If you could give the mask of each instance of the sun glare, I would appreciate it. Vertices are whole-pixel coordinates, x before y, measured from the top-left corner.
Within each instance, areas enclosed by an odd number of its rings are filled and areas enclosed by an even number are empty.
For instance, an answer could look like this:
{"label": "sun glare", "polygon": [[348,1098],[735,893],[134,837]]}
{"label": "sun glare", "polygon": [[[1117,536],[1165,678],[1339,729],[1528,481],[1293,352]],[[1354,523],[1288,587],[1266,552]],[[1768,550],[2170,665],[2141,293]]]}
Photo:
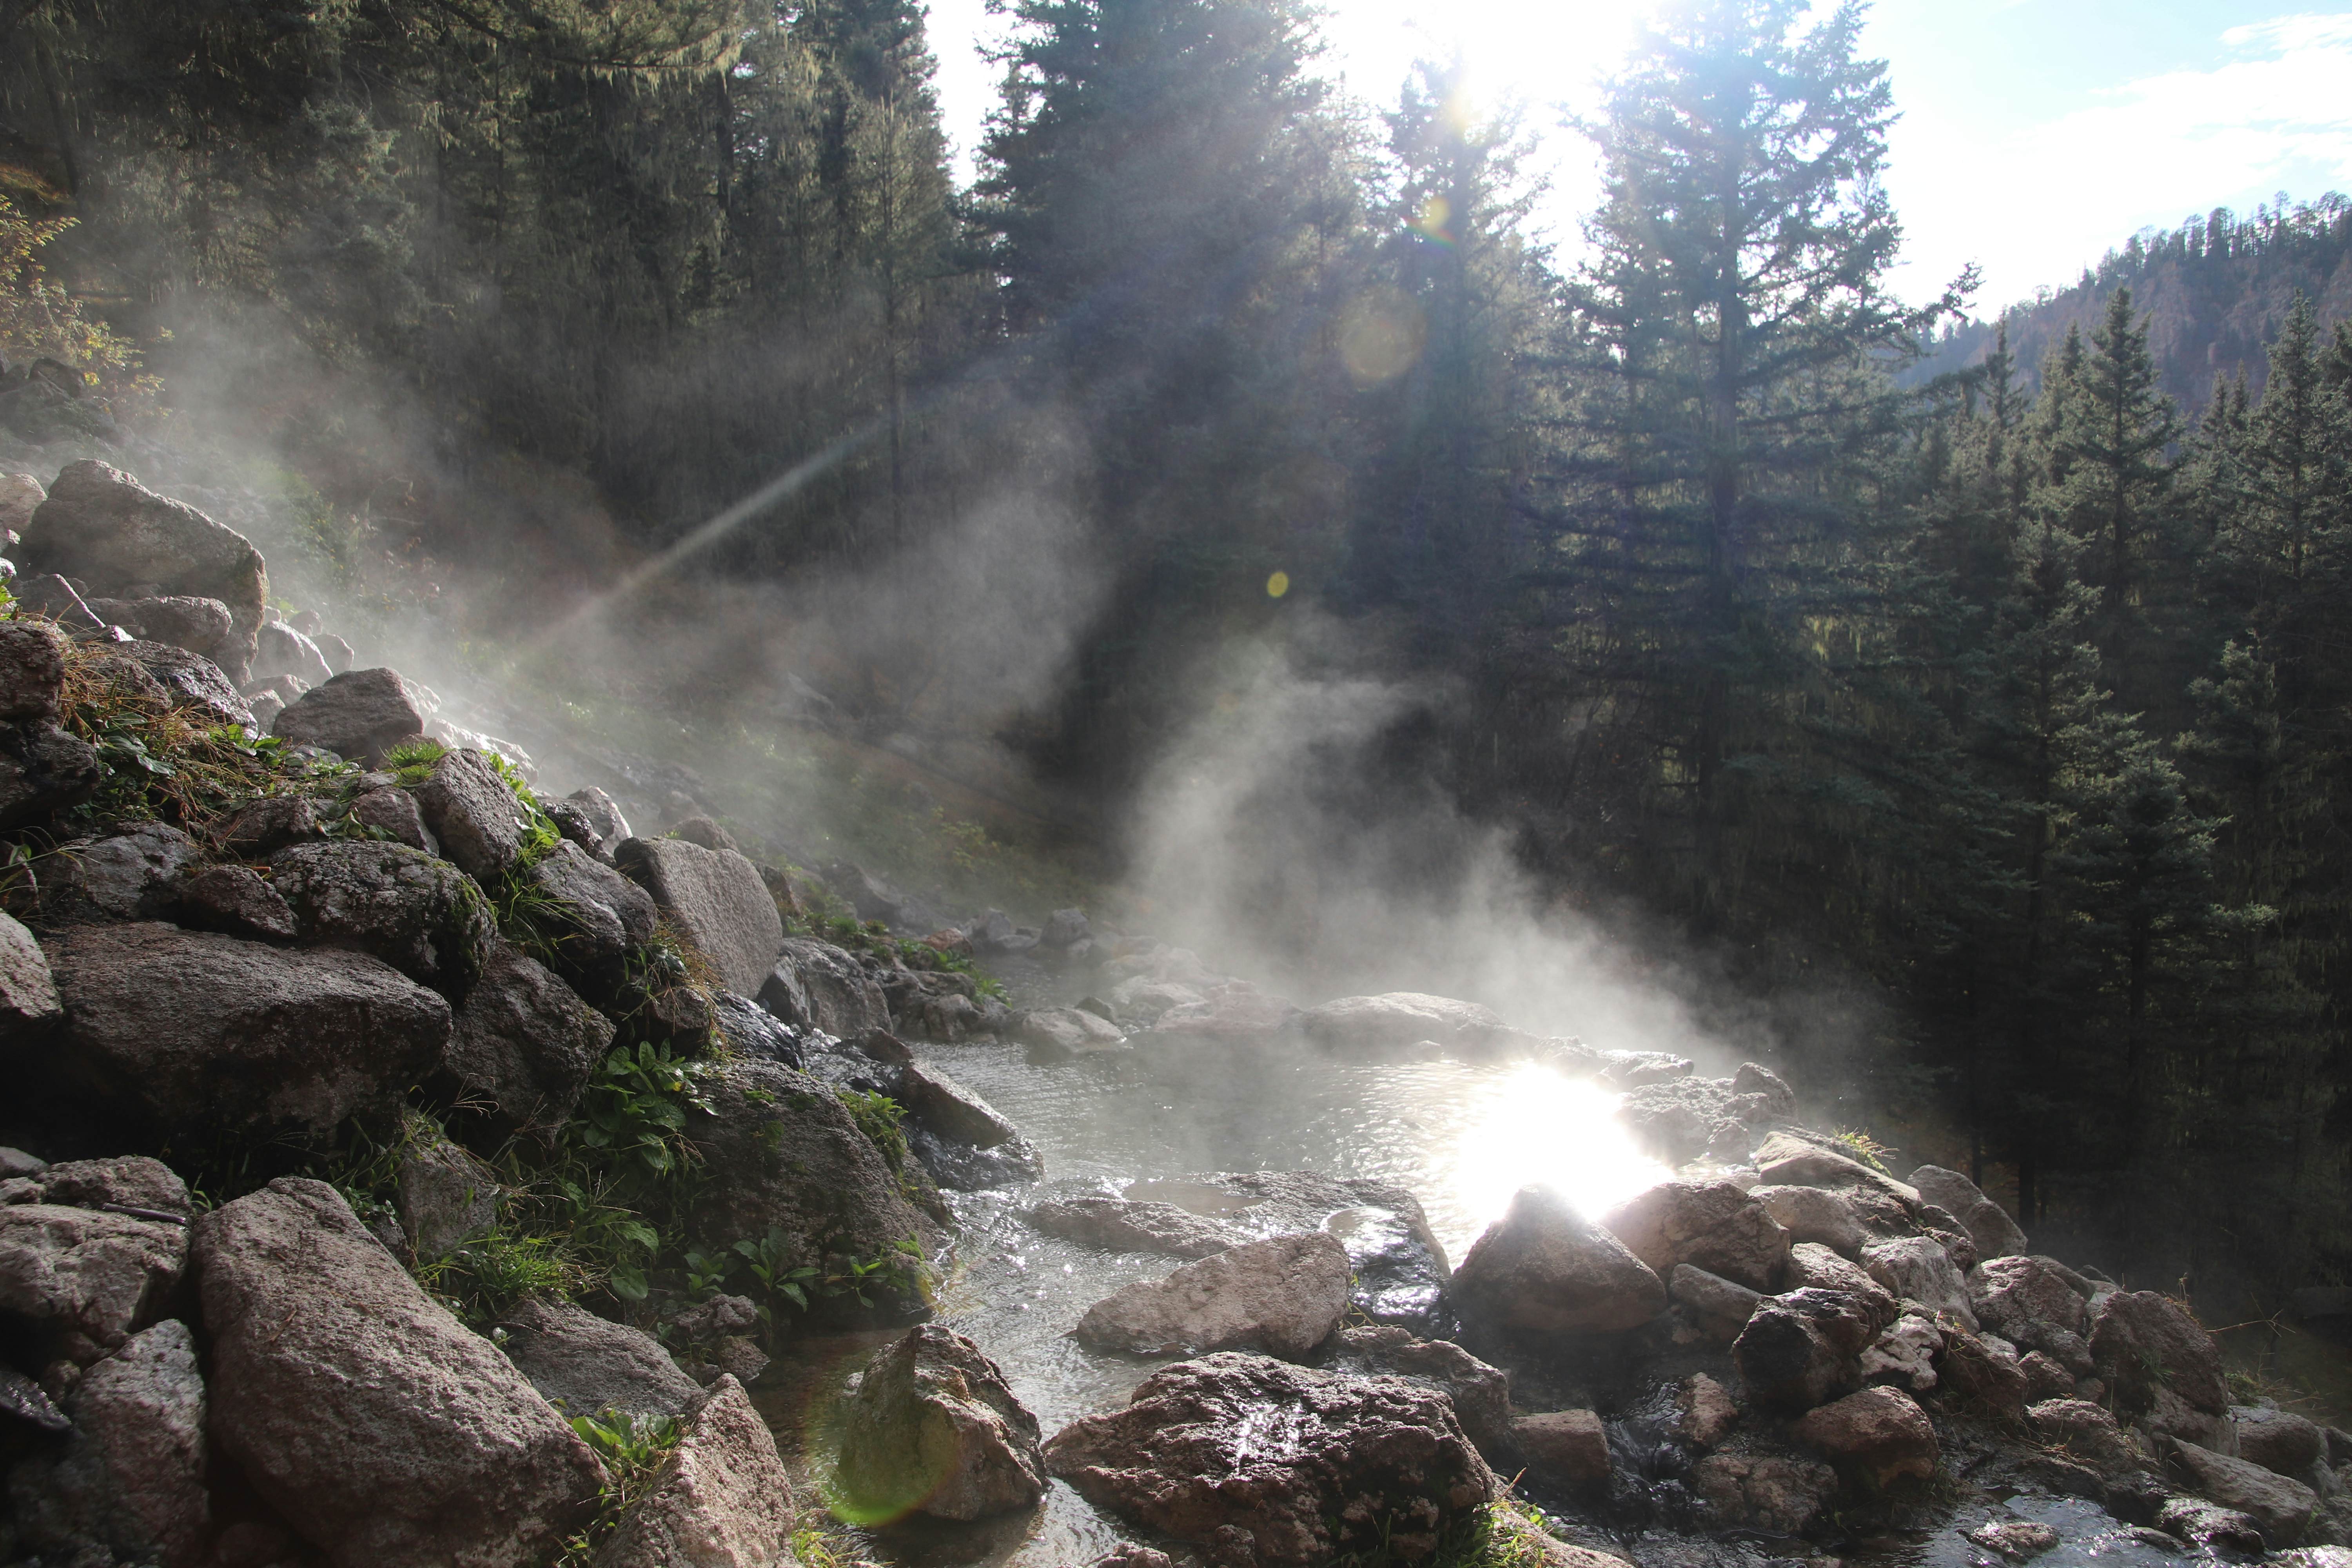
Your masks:
{"label": "sun glare", "polygon": [[[1642,1151],[1614,1114],[1622,1096],[1585,1079],[1570,1078],[1549,1065],[1530,1061],[1481,1085],[1476,1104],[1467,1108],[1446,1175],[1455,1212],[1470,1218],[1479,1230],[1504,1214],[1514,1193],[1529,1184],[1549,1185],[1561,1194],[1580,1213],[1591,1218],[1673,1174],[1665,1165]],[[1468,1238],[1445,1238],[1455,1258]]]}

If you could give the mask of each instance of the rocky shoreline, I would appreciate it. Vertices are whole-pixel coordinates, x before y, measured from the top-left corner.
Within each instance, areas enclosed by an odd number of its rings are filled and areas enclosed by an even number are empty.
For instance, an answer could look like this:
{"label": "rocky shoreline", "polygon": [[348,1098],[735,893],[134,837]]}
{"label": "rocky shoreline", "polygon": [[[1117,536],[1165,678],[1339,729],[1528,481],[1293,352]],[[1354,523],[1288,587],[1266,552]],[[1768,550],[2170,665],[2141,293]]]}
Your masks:
{"label": "rocky shoreline", "polygon": [[[853,865],[811,872],[741,845],[680,790],[541,792],[522,747],[449,722],[438,697],[269,598],[266,562],[235,531],[100,463],[75,463],[47,487],[16,477],[0,493],[17,564],[0,638],[0,1043],[16,1089],[0,1125],[0,1453],[10,1506],[0,1562],[51,1564],[777,1564],[816,1505],[862,1528],[1020,1515],[1063,1482],[1135,1538],[1116,1562],[1274,1568],[1345,1561],[1606,1564],[1826,1559],[1877,1534],[1961,1529],[1980,1561],[2021,1561],[2073,1545],[2352,1566],[2352,1435],[2233,1396],[2211,1339],[2180,1304],[2046,1256],[1965,1175],[1927,1165],[1900,1179],[1801,1125],[1798,1096],[1760,1065],[1712,1079],[1684,1058],[1528,1035],[1475,1004],[1404,993],[1297,1006],[1172,948],[1060,911],[1032,931],[992,910],[950,924]],[[1023,1130],[908,1041],[1009,1041],[1048,1072],[1145,1052],[1328,1052],[1355,1060],[1452,1057],[1535,1061],[1622,1092],[1625,1125],[1681,1173],[1594,1217],[1532,1187],[1453,1266],[1410,1191],[1307,1172],[1209,1172],[1097,1191],[1057,1189]],[[985,1344],[926,1321],[958,1245],[955,1193],[1017,1194],[1021,1226],[1076,1246],[1166,1259],[1077,1318],[1080,1354],[1155,1362],[1127,1403],[1044,1431]],[[903,1327],[804,1438],[822,1497],[799,1499],[747,1389],[806,1335]],[[1015,1010],[974,962],[1051,965],[1078,1002]],[[2074,1534],[2006,1507],[2015,1498],[2084,1500]]]}

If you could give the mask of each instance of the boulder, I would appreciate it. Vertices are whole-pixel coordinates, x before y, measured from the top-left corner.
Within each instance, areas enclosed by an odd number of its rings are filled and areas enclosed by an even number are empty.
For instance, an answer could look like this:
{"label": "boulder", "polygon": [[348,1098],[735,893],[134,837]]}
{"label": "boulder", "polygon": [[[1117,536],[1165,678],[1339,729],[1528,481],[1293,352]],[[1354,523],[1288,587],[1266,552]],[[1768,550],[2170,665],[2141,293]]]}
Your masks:
{"label": "boulder", "polygon": [[1447,1299],[1452,1275],[1443,1252],[1416,1204],[1390,1205],[1364,1205],[1341,1210],[1326,1218],[1323,1227],[1340,1241],[1348,1252],[1354,1279],[1350,1308],[1376,1323],[1391,1324],[1426,1333],[1452,1331]]}
{"label": "boulder", "polygon": [[2028,1239],[2014,1220],[1963,1173],[1940,1167],[1924,1164],[1910,1173],[1909,1182],[1925,1202],[1955,1215],[1974,1241],[1983,1258],[1989,1258],[2025,1253]]}
{"label": "boulder", "polygon": [[2114,1474],[2135,1468],[2138,1462],[2113,1415],[2099,1405],[2080,1399],[2056,1399],[2032,1404],[2023,1413],[2032,1430],[2043,1443],[2104,1474]]}
{"label": "boulder", "polygon": [[1764,1454],[1716,1453],[1700,1459],[1691,1468],[1690,1488],[1721,1526],[1759,1530],[1780,1535],[1798,1535],[1812,1524],[1837,1487],[1835,1472],[1826,1464],[1798,1458]]}
{"label": "boulder", "polygon": [[775,969],[783,941],[781,916],[756,868],[738,852],[709,849],[681,839],[625,840],[615,851],[615,864],[647,890],[667,921],[709,960],[724,987],[748,995],[759,992]]}
{"label": "boulder", "polygon": [[587,1446],[488,1342],[469,1331],[407,1275],[325,1183],[282,1177],[205,1215],[195,1226],[195,1260],[205,1321],[212,1334],[209,1432],[277,1513],[340,1568],[427,1561],[472,1568],[517,1568],[544,1561],[587,1516],[606,1477]]}
{"label": "boulder", "polygon": [[1508,1212],[1475,1242],[1453,1277],[1453,1299],[1465,1320],[1496,1328],[1556,1333],[1606,1332],[1639,1327],[1665,1310],[1665,1292],[1658,1275],[1607,1231],[1586,1221],[1552,1190],[1529,1186],[1515,1195]]}
{"label": "boulder", "polygon": [[1325,1344],[1324,1368],[1363,1375],[1395,1377],[1433,1387],[1446,1394],[1461,1425],[1483,1454],[1498,1455],[1509,1452],[1514,1440],[1507,1374],[1449,1341],[1418,1338],[1406,1328],[1387,1324],[1339,1329]]}
{"label": "boulder", "polygon": [[1223,1251],[1246,1239],[1241,1233],[1171,1204],[1082,1195],[1038,1204],[1024,1216],[1041,1233],[1112,1251],[1158,1253],[1187,1259],[1199,1259]]}
{"label": "boulder", "polygon": [[226,605],[216,599],[186,595],[165,595],[131,600],[97,599],[89,601],[89,608],[106,622],[124,628],[139,640],[166,645],[194,653],[215,666],[226,679],[242,681],[247,658],[244,640]]}
{"label": "boulder", "polygon": [[2009,1562],[2024,1562],[2054,1549],[2063,1539],[2056,1528],[2040,1521],[2014,1519],[1990,1521],[1963,1532],[1967,1540]]}
{"label": "boulder", "polygon": [[264,859],[291,844],[321,842],[327,835],[313,801],[308,795],[289,794],[255,798],[238,805],[211,824],[207,831],[216,849],[224,856],[243,859]]}
{"label": "boulder", "polygon": [[519,866],[524,837],[531,826],[530,812],[487,755],[477,750],[457,749],[446,752],[434,763],[431,773],[415,793],[421,816],[451,863],[487,886]]}
{"label": "boulder", "polygon": [[834,1507],[856,1524],[879,1523],[918,1512],[946,1520],[969,1521],[1035,1505],[1047,1485],[1037,1421],[1015,1398],[998,1368],[971,1340],[934,1324],[919,1326],[873,1359],[838,1409]]}
{"label": "boulder", "polygon": [[483,1108],[502,1129],[553,1128],[570,1116],[594,1069],[613,1044],[614,1025],[589,1005],[564,982],[519,948],[499,940],[492,947],[481,974],[454,1018],[446,1055],[446,1069],[464,1098]]}
{"label": "boulder", "polygon": [[278,676],[292,677],[310,688],[323,684],[335,674],[319,647],[308,637],[283,622],[265,622],[257,630],[248,678],[262,680]]}
{"label": "boulder", "polygon": [[157,1160],[142,1156],[121,1157],[65,1162],[45,1166],[33,1179],[40,1202],[98,1208],[112,1205],[146,1211],[144,1217],[175,1216],[190,1220],[196,1210],[184,1183],[171,1168]]}
{"label": "boulder", "polygon": [[299,934],[295,913],[277,889],[250,868],[243,865],[216,865],[197,872],[181,889],[180,913],[184,924],[236,937],[289,942]]}
{"label": "boulder", "polygon": [[909,1119],[924,1125],[945,1138],[982,1149],[992,1148],[1019,1137],[1018,1130],[978,1095],[939,1068],[908,1064],[900,1073],[897,1097]]}
{"label": "boulder", "polygon": [[564,799],[577,807],[598,841],[588,847],[608,849],[632,836],[629,825],[612,797],[601,789],[590,785],[573,792]]}
{"label": "boulder", "polygon": [[1899,1299],[1915,1301],[1935,1312],[1949,1314],[1972,1331],[1979,1327],[1962,1276],[1943,1247],[1931,1237],[1914,1236],[1870,1241],[1863,1249],[1862,1265],[1874,1279]]}
{"label": "boulder", "polygon": [[76,927],[44,945],[68,1016],[65,1030],[45,1063],[67,1091],[118,1118],[116,1127],[160,1141],[224,1135],[323,1137],[355,1112],[396,1112],[407,1089],[440,1063],[451,1025],[448,1003],[371,955],[329,949],[293,951],[158,924]]}
{"label": "boulder", "polygon": [[478,888],[454,866],[404,845],[368,839],[289,845],[270,857],[271,884],[294,912],[299,938],[306,943],[369,952],[415,980],[461,1004],[482,973],[497,938],[492,914]]}
{"label": "boulder", "polygon": [[1600,1223],[1657,1275],[1667,1278],[1682,1264],[1732,1281],[1757,1292],[1778,1289],[1790,1251],[1790,1235],[1747,1192],[1728,1182],[1669,1181],[1646,1189],[1602,1215]]}
{"label": "boulder", "polygon": [[776,1568],[796,1562],[788,1547],[794,1513],[791,1485],[770,1432],[738,1379],[725,1373],[717,1379],[652,1488],[626,1514],[594,1559],[595,1568]]}
{"label": "boulder", "polygon": [[1885,1383],[1922,1394],[1934,1388],[1939,1381],[1934,1360],[1943,1347],[1944,1336],[1933,1319],[1915,1312],[1904,1312],[1864,1350],[1860,1360],[1860,1373],[1866,1383]]}
{"label": "boulder", "polygon": [[1939,1385],[1964,1405],[2005,1421],[2020,1420],[2031,1397],[2032,1385],[2017,1356],[2002,1344],[1990,1342],[1956,1326],[1943,1334],[1944,1342],[1937,1363]]}
{"label": "boulder", "polygon": [[1915,1209],[1921,1202],[1917,1190],[1849,1156],[1786,1131],[1771,1133],[1754,1152],[1753,1159],[1762,1184],[1813,1185],[1840,1189],[1864,1188],[1892,1197]]}
{"label": "boulder", "polygon": [[2245,1513],[2257,1521],[2269,1546],[2291,1546],[2302,1536],[2318,1505],[2318,1494],[2304,1483],[2245,1460],[2214,1453],[2189,1442],[2173,1446],[2171,1467],[2195,1492],[2221,1506]]}
{"label": "boulder", "polygon": [[182,1275],[189,1245],[184,1224],[51,1202],[0,1204],[0,1309],[51,1335],[79,1335],[79,1344],[68,1347],[73,1360],[86,1362],[124,1342],[131,1332],[152,1321]]}
{"label": "boulder", "polygon": [[615,869],[593,858],[574,843],[562,841],[529,868],[528,877],[547,908],[546,926],[555,950],[555,967],[585,994],[605,998],[622,984],[622,971],[629,953],[643,948],[655,936],[659,914],[649,893]]}
{"label": "boulder", "polygon": [[196,1568],[210,1562],[211,1505],[206,1485],[205,1393],[188,1325],[168,1320],[141,1332],[82,1375],[68,1401],[73,1432],[61,1453],[21,1466],[11,1479],[19,1544],[58,1552],[60,1561],[87,1561],[74,1552],[85,1543],[112,1550],[98,1560],[161,1563],[165,1568]]}
{"label": "boulder", "polygon": [[1704,1373],[1695,1373],[1685,1378],[1676,1387],[1672,1434],[1697,1450],[1706,1451],[1718,1446],[1738,1419],[1738,1410],[1728,1391],[1719,1383]]}
{"label": "boulder", "polygon": [[2116,1291],[2106,1295],[2093,1312],[2088,1342],[2099,1375],[2107,1382],[2121,1410],[2136,1412],[2149,1408],[2158,1389],[2168,1390],[2192,1408],[2216,1417],[2225,1415],[2230,1405],[2219,1352],[2209,1336],[2185,1310],[2157,1292]]}
{"label": "boulder", "polygon": [[2073,1374],[2088,1375],[2094,1365],[2082,1332],[2087,1324],[2084,1302],[2059,1273],[2038,1258],[2013,1255],[1988,1258],[1969,1272],[1966,1283],[1975,1314],[1983,1327],[2023,1348],[2045,1352]]}
{"label": "boulder", "polygon": [[62,1005],[45,954],[31,932],[11,916],[0,910],[0,1043],[30,1037],[47,1029],[62,1017]]}
{"label": "boulder", "polygon": [[566,1415],[595,1415],[613,1410],[639,1418],[681,1415],[702,1401],[702,1388],[682,1372],[660,1342],[639,1330],[596,1316],[570,1302],[525,1298],[502,1314],[498,1326],[506,1331],[502,1350],[546,1402]]}
{"label": "boulder", "polygon": [[725,1044],[735,1052],[805,1071],[810,1052],[802,1032],[786,1024],[748,998],[721,990],[710,996],[715,1028]]}
{"label": "boulder", "polygon": [[494,1173],[467,1151],[442,1138],[417,1138],[402,1149],[395,1166],[396,1206],[400,1226],[417,1262],[436,1261],[495,1226],[500,1193]]}
{"label": "boulder", "polygon": [[1868,1304],[1875,1320],[1882,1323],[1893,1322],[1898,1311],[1896,1298],[1856,1264],[1848,1261],[1819,1243],[1800,1243],[1791,1247],[1787,1282],[1790,1289],[1811,1288],[1836,1290],[1853,1295]]}
{"label": "boulder", "polygon": [[1307,1010],[1298,1019],[1298,1026],[1307,1039],[1326,1048],[1375,1056],[1410,1048],[1427,1041],[1445,1048],[1475,1050],[1486,1046],[1506,1028],[1499,1016],[1482,1005],[1423,994],[1401,992],[1378,995],[1340,998]]}
{"label": "boulder", "polygon": [[404,788],[387,786],[366,791],[352,799],[348,813],[353,821],[394,841],[437,858],[441,857],[441,845],[425,824],[415,795]]}
{"label": "boulder", "polygon": [[793,938],[782,942],[777,961],[757,993],[761,1005],[795,1027],[813,1028],[840,1039],[856,1040],[874,1029],[887,1029],[891,1022],[887,1001],[879,984],[848,951],[815,939]]}
{"label": "boulder", "polygon": [[89,798],[107,773],[94,747],[52,724],[38,722],[0,724],[0,830],[35,825]]}
{"label": "boulder", "polygon": [[1857,1259],[1867,1237],[1850,1202],[1843,1194],[1828,1188],[1801,1185],[1769,1185],[1752,1188],[1748,1194],[1778,1225],[1788,1232],[1790,1243],[1821,1245],[1849,1259]]}
{"label": "boulder", "polygon": [[1808,1410],[1854,1391],[1861,1382],[1859,1357],[1884,1327],[1864,1301],[1841,1292],[1808,1288],[1763,1300],[1734,1342],[1733,1355],[1751,1402],[1765,1408],[1793,1414]]}
{"label": "boulder", "polygon": [[1213,1568],[1306,1568],[1357,1553],[1384,1552],[1406,1562],[1430,1555],[1447,1533],[1493,1498],[1496,1484],[1442,1395],[1404,1381],[1310,1371],[1265,1357],[1223,1352],[1164,1368],[1141,1383],[1125,1409],[1080,1418],[1046,1444],[1047,1468],[1097,1505],[1151,1531],[1192,1544]]}
{"label": "boulder", "polygon": [[835,1254],[866,1261],[887,1258],[901,1260],[888,1290],[890,1310],[919,1314],[936,1232],[931,1221],[909,1204],[893,1173],[835,1094],[822,1083],[775,1063],[737,1058],[704,1082],[709,1110],[689,1110],[686,1131],[703,1156],[705,1178],[688,1231],[708,1250],[779,1232],[794,1264],[819,1265]]}
{"label": "boulder", "polygon": [[1098,1052],[1126,1048],[1126,1037],[1117,1026],[1091,1012],[1073,1007],[1055,1007],[1025,1011],[1015,1018],[1009,1037],[1029,1048],[1034,1060],[1058,1061]]}
{"label": "boulder", "polygon": [[394,670],[380,668],[345,671],[303,694],[276,717],[270,732],[292,743],[317,745],[352,761],[380,767],[389,747],[420,733],[425,721],[405,683]]}
{"label": "boulder", "polygon": [[69,464],[56,479],[24,535],[22,555],[34,569],[79,580],[98,595],[112,597],[177,595],[217,600],[227,607],[236,634],[249,653],[250,640],[263,622],[268,584],[262,556],[246,538],[185,504],[158,496],[124,473],[95,460]]}
{"label": "boulder", "polygon": [[55,626],[41,620],[19,619],[0,622],[0,722],[54,722],[58,717],[67,640]]}
{"label": "boulder", "polygon": [[2155,1519],[2159,1533],[2193,1543],[2218,1556],[2259,1555],[2265,1550],[2264,1533],[2259,1522],[2251,1515],[2195,1498],[2173,1497],[2163,1503]]}
{"label": "boulder", "polygon": [[2303,1479],[2309,1477],[2315,1465],[2326,1458],[2328,1445],[2325,1430],[2303,1415],[2271,1407],[2232,1406],[2230,1414],[2236,1431],[2236,1456],[2283,1476]]}
{"label": "boulder", "polygon": [[[1704,1156],[1726,1163],[1744,1157],[1756,1131],[1779,1117],[1774,1098],[1764,1092],[1739,1092],[1734,1079],[1689,1077],[1678,1072],[1662,1078],[1652,1075],[1670,1072],[1666,1067],[1634,1068],[1631,1063],[1618,1066],[1618,1076],[1633,1073],[1643,1079],[1630,1087],[1616,1116],[1638,1142],[1676,1165]],[[1671,1058],[1675,1067],[1687,1070],[1681,1058]]]}
{"label": "boulder", "polygon": [[1931,1479],[1940,1460],[1940,1448],[1933,1426],[1916,1403],[1903,1391],[1884,1385],[1866,1388],[1809,1412],[1792,1426],[1791,1435],[1876,1489],[1901,1478]]}
{"label": "boulder", "polygon": [[162,689],[164,700],[175,710],[187,710],[191,721],[208,727],[257,728],[252,710],[225,670],[205,656],[165,642],[140,640],[121,646],[121,652],[134,660]]}
{"label": "boulder", "polygon": [[46,498],[46,490],[33,475],[22,473],[0,473],[0,531],[21,535],[29,525],[34,512]]}
{"label": "boulder", "polygon": [[1345,1248],[1327,1233],[1316,1232],[1247,1243],[1184,1265],[1162,1280],[1135,1282],[1089,1308],[1072,1333],[1094,1348],[1142,1354],[1171,1354],[1248,1348],[1295,1361],[1326,1340],[1347,1309],[1350,1270]]}
{"label": "boulder", "polygon": [[1613,1471],[1607,1436],[1598,1414],[1587,1408],[1540,1413],[1518,1417],[1510,1424],[1514,1443],[1538,1479],[1556,1488],[1590,1496],[1606,1494]]}
{"label": "boulder", "polygon": [[1765,1298],[1754,1289],[1685,1264],[1675,1265],[1668,1279],[1669,1296],[1708,1333],[1727,1344],[1734,1341]]}
{"label": "boulder", "polygon": [[39,884],[39,919],[51,927],[84,921],[155,920],[178,904],[186,878],[202,860],[202,852],[193,839],[177,828],[160,822],[147,822],[109,837],[65,846],[35,860],[35,872]]}
{"label": "boulder", "polygon": [[1212,994],[1177,1002],[1157,1010],[1149,1031],[1156,1039],[1178,1041],[1208,1041],[1231,1046],[1268,1042],[1293,1026],[1301,1015],[1295,1003],[1235,983],[1219,988]]}

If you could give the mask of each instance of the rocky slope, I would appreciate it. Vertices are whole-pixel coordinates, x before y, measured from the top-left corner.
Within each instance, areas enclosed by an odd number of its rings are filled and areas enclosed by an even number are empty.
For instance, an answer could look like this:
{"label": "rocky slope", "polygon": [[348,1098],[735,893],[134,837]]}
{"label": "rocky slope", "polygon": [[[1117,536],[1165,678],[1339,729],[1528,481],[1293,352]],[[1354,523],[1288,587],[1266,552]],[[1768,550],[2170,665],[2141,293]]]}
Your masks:
{"label": "rocky slope", "polygon": [[[1406,993],[1297,1007],[1163,944],[1097,928],[1070,910],[1029,931],[992,910],[937,930],[875,877],[756,861],[689,799],[541,791],[520,747],[446,722],[436,696],[271,602],[262,557],[230,530],[100,464],[79,463],[47,485],[11,480],[16,600],[0,625],[0,1044],[12,1086],[0,1158],[0,1453],[10,1504],[0,1562],[238,1568],[331,1563],[776,1564],[802,1510],[746,1385],[818,1331],[893,1331],[829,1415],[789,1437],[836,1516],[866,1527],[1021,1516],[1061,1480],[1138,1540],[1114,1560],[1261,1568],[1350,1559],[1654,1563],[1817,1557],[1876,1531],[1966,1532],[1969,1550],[2015,1562],[2064,1544],[2114,1554],[2287,1550],[2301,1563],[2351,1563],[2350,1435],[2233,1398],[2211,1340],[2180,1304],[2035,1253],[2012,1219],[1958,1173],[1926,1166],[1899,1180],[1798,1126],[1797,1096],[1760,1066],[1709,1079],[1685,1059],[1525,1035],[1477,1005]],[[1043,1162],[1016,1126],[904,1041],[986,1038],[1016,1041],[1044,1071],[1155,1050],[1527,1058],[1622,1091],[1626,1123],[1682,1173],[1595,1217],[1531,1188],[1451,1268],[1411,1192],[1306,1172],[1212,1172],[1117,1192],[1036,1194]],[[1044,1432],[985,1345],[922,1321],[958,1239],[946,1190],[1013,1194],[1037,1232],[1168,1264],[1086,1310],[1071,1354],[1154,1360],[1129,1402]],[[1045,957],[1079,1005],[1011,1010],[970,966],[975,953],[1017,967]]]}

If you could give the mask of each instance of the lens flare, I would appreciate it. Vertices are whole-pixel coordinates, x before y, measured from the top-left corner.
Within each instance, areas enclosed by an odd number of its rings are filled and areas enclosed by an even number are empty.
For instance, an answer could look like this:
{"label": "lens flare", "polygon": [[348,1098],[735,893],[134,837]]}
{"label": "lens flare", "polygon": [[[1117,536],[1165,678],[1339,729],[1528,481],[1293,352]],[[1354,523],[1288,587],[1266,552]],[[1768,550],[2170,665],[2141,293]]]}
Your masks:
{"label": "lens flare", "polygon": [[1349,303],[1340,319],[1338,342],[1342,362],[1359,384],[1377,385],[1400,376],[1419,359],[1426,338],[1426,318],[1418,303],[1402,291],[1389,287],[1367,290]]}
{"label": "lens flare", "polygon": [[1290,586],[1290,579],[1286,572],[1276,570],[1271,574],[1266,583],[1266,592],[1270,597],[1279,599],[1286,594]]}
{"label": "lens flare", "polygon": [[1526,1063],[1486,1082],[1467,1114],[1445,1173],[1459,1212],[1475,1218],[1481,1227],[1503,1216],[1517,1189],[1533,1184],[1552,1187],[1586,1217],[1596,1217],[1617,1203],[1674,1175],[1664,1164],[1641,1151],[1615,1113],[1622,1096],[1586,1079],[1570,1078],[1542,1063]]}

